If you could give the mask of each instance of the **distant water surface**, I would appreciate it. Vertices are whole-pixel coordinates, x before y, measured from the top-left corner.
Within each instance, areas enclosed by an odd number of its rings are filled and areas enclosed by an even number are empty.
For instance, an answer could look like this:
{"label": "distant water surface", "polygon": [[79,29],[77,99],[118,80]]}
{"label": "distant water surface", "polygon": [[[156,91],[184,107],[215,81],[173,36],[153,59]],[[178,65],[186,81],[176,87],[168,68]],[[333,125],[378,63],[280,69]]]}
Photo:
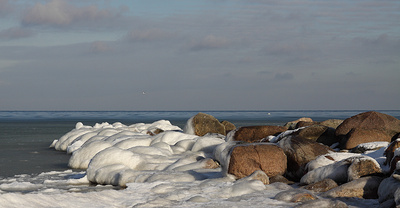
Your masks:
{"label": "distant water surface", "polygon": [[[86,125],[93,125],[96,123],[109,122],[107,123],[120,122],[126,125],[137,123],[150,123],[161,119],[168,120],[173,124],[183,128],[187,120],[198,113],[199,111],[0,111],[0,177],[6,177],[13,176],[17,174],[33,174],[57,170],[64,170],[68,169],[67,165],[70,156],[64,152],[60,152],[48,148],[52,141],[60,137],[74,128],[77,122],[82,122]],[[282,125],[287,122],[302,117],[310,117],[316,121],[321,121],[333,118],[338,119],[344,119],[365,111],[361,110],[355,110],[351,111],[200,111],[211,115],[222,121],[227,120],[233,123],[238,127],[242,126],[259,125]],[[392,111],[379,111],[400,119],[400,110],[394,110]]]}

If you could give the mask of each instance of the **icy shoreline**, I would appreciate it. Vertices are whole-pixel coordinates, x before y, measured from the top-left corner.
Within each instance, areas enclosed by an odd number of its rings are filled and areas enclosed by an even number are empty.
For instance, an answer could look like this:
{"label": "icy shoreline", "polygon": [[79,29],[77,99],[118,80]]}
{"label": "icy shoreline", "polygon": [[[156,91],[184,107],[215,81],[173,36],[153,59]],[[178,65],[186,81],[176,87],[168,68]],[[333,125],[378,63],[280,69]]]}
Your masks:
{"label": "icy shoreline", "polygon": [[[76,172],[68,171],[43,173],[35,177],[21,175],[20,180],[16,178],[3,179],[0,188],[0,206],[5,207],[18,207],[22,206],[39,207],[50,207],[55,205],[59,207],[82,206],[97,207],[212,207],[243,207],[247,206],[256,207],[292,207],[301,203],[288,202],[274,199],[279,192],[290,190],[297,190],[297,184],[289,186],[283,183],[264,184],[259,180],[251,178],[244,178],[239,180],[225,171],[229,160],[229,147],[235,144],[230,138],[217,134],[208,134],[204,136],[195,136],[191,128],[185,131],[165,120],[161,120],[150,124],[139,123],[128,126],[118,122],[112,124],[104,123],[91,126],[86,126],[79,122],[75,128],[54,142],[51,146],[58,150],[68,152],[71,156],[69,164],[70,168],[87,169],[82,172]],[[350,198],[343,200],[351,207],[379,206],[378,199],[360,199]],[[382,149],[367,153],[381,164],[383,160]],[[113,190],[120,187],[127,187],[120,190]],[[95,186],[90,184],[100,184]]]}

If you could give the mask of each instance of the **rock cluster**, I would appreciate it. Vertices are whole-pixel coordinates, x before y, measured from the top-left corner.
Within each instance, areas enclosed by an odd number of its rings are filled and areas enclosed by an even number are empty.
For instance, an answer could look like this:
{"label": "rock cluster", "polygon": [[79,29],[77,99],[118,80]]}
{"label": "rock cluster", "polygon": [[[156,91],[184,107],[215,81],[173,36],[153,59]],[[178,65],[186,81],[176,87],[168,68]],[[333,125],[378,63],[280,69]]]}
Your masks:
{"label": "rock cluster", "polygon": [[[226,141],[233,143],[224,150],[229,154],[228,160],[220,165],[226,166],[227,173],[239,179],[244,178],[260,179],[265,184],[277,182],[283,182],[288,184],[297,183],[305,191],[291,190],[279,193],[275,198],[283,201],[299,203],[297,207],[306,207],[321,204],[328,204],[333,207],[348,207],[344,203],[331,198],[353,197],[367,199],[378,199],[382,207],[391,207],[400,206],[400,175],[396,174],[396,170],[400,171],[400,139],[396,139],[400,132],[400,120],[388,115],[373,111],[369,111],[354,116],[344,120],[332,119],[320,122],[314,121],[310,118],[302,118],[287,123],[283,126],[249,126],[229,129],[230,133],[226,137]],[[200,127],[206,130],[198,130],[194,132],[206,132],[213,128],[221,134],[228,131],[215,120],[209,123],[211,127],[206,127],[208,121],[193,120],[193,126]],[[378,161],[371,157],[367,156],[368,152],[381,152],[382,159]],[[261,175],[260,171],[266,173]],[[380,151],[387,147],[384,151]]]}

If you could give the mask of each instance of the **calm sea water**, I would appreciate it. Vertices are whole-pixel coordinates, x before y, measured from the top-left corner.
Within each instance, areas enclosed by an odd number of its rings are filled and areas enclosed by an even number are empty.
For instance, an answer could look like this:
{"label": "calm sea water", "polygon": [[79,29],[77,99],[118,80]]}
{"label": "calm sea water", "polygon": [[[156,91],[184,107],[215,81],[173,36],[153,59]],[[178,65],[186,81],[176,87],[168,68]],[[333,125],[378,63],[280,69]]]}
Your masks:
{"label": "calm sea water", "polygon": [[[168,120],[173,124],[183,128],[188,119],[200,111],[108,111],[110,112],[99,111],[0,111],[0,177],[7,177],[22,174],[33,174],[57,170],[64,170],[68,169],[67,165],[70,155],[48,148],[52,141],[60,137],[74,128],[77,122],[82,122],[86,125],[91,125],[104,122],[112,123],[117,121],[127,125],[138,123],[149,123],[163,119]],[[361,110],[359,111],[201,111],[203,112],[212,115],[221,121],[227,120],[233,123],[237,126],[264,125],[282,125],[287,122],[302,117],[310,117],[316,121],[321,121],[333,118],[338,119],[344,119],[365,111]],[[400,110],[392,111],[379,111],[400,119]]]}

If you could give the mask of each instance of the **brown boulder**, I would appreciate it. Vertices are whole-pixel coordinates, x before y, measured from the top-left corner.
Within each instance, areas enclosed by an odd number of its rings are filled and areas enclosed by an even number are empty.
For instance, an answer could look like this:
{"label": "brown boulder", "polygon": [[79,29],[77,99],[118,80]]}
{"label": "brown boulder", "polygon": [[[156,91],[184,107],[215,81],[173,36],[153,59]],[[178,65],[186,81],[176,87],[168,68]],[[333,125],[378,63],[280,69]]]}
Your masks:
{"label": "brown boulder", "polygon": [[288,165],[287,176],[294,180],[299,180],[305,173],[305,167],[307,163],[313,160],[317,157],[334,151],[327,146],[295,135],[291,135],[280,140],[278,144],[282,148],[285,153],[287,157]]}
{"label": "brown boulder", "polygon": [[228,169],[228,173],[234,175],[239,179],[250,175],[257,170],[262,170],[270,177],[278,175],[282,175],[285,173],[287,166],[287,161],[286,156],[281,148],[276,145],[272,144],[249,144],[237,145],[232,147],[230,157],[229,165]]}
{"label": "brown boulder", "polygon": [[285,127],[290,130],[296,129],[296,126],[298,122],[303,121],[308,122],[312,122],[314,121],[310,118],[303,117],[301,118],[300,118],[294,121],[287,122],[284,126]]}
{"label": "brown boulder", "polygon": [[361,113],[347,119],[343,121],[343,123],[338,126],[335,132],[337,136],[344,136],[348,134],[351,130],[356,128],[367,129],[376,129],[387,133],[391,138],[395,135],[400,132],[400,120],[392,116],[385,114],[373,111]]}
{"label": "brown boulder", "polygon": [[278,126],[248,126],[244,127],[241,127],[237,129],[233,136],[233,140],[235,141],[254,142],[258,142],[260,141],[267,136],[276,135],[282,132],[287,130],[287,128],[286,127]]}
{"label": "brown boulder", "polygon": [[392,137],[382,130],[374,129],[355,128],[351,130],[348,134],[343,137],[342,136],[340,142],[342,150],[343,149],[345,149],[349,150],[354,148],[360,144],[365,143],[381,141],[384,142],[390,142],[390,141]]}
{"label": "brown boulder", "polygon": [[225,126],[219,122],[216,118],[210,115],[203,113],[199,113],[192,118],[192,122],[194,133],[194,134],[199,136],[203,136],[208,133],[216,133],[224,135],[226,135]]}
{"label": "brown boulder", "polygon": [[307,139],[330,146],[335,143],[339,142],[336,136],[335,135],[335,129],[326,126],[320,125],[311,125],[313,126],[308,126],[293,133],[294,134]]}
{"label": "brown boulder", "polygon": [[377,199],[378,197],[378,189],[380,184],[383,179],[383,178],[375,176],[369,176],[367,177],[363,177],[359,179],[343,184],[342,185],[321,194],[320,196],[325,197],[335,198],[338,197],[354,197],[368,199]]}
{"label": "brown boulder", "polygon": [[226,134],[231,131],[236,129],[236,126],[232,123],[228,121],[225,120],[220,123],[223,125],[224,125],[226,133]]}
{"label": "brown boulder", "polygon": [[317,192],[325,192],[332,189],[337,187],[338,185],[335,181],[329,178],[327,178],[323,180],[312,184],[310,184],[304,187],[305,189],[310,190]]}

